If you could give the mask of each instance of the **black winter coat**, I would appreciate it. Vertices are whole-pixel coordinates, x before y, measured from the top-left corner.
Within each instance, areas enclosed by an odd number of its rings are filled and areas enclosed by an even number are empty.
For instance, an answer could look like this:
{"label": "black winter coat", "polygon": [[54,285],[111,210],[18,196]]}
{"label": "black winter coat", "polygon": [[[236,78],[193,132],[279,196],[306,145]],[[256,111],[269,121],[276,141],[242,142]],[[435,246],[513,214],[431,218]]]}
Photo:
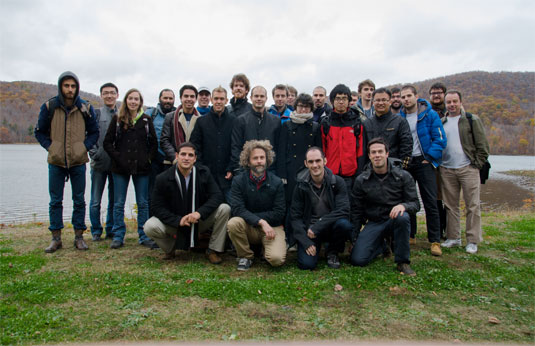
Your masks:
{"label": "black winter coat", "polygon": [[[177,229],[177,240],[176,244],[178,249],[188,249],[190,244],[190,226],[180,227],[180,221],[184,215],[191,213],[191,204],[186,205],[175,178],[176,164],[160,174],[156,177],[155,186],[152,194],[151,213],[163,223]],[[201,221],[206,219],[225,201],[220,190],[207,167],[202,165],[196,164],[196,192],[195,190],[196,199],[195,203],[197,212],[201,214]],[[195,243],[198,239],[198,230],[195,226]]]}
{"label": "black winter coat", "polygon": [[226,107],[230,113],[234,114],[236,118],[248,112],[252,112],[252,104],[247,101],[247,98],[236,100],[234,96],[230,101],[230,104]]}
{"label": "black winter coat", "polygon": [[289,120],[282,124],[278,146],[277,161],[277,174],[280,178],[287,179],[286,192],[287,201],[291,200],[298,172],[305,168],[304,164],[306,151],[311,147],[315,146],[321,149],[322,145],[321,133],[319,124],[311,119],[302,124],[297,124]]}
{"label": "black winter coat", "polygon": [[281,179],[271,172],[267,171],[266,179],[257,191],[256,183],[250,179],[250,171],[248,170],[241,173],[233,179],[231,190],[230,204],[231,202],[232,215],[243,218],[247,224],[254,226],[258,226],[258,222],[263,218],[270,226],[275,227],[282,225],[284,220],[286,209],[284,189]]}
{"label": "black winter coat", "polygon": [[402,204],[405,206],[406,212],[415,213],[420,209],[415,183],[411,175],[406,171],[401,168],[400,160],[388,158],[388,172],[385,178],[382,180],[374,173],[371,164],[367,165],[366,170],[356,178],[351,194],[351,221],[354,227],[354,232],[359,232],[361,227],[368,221],[381,222],[388,220],[390,212],[395,205]]}
{"label": "black winter coat", "polygon": [[227,172],[233,172],[235,168],[231,163],[231,135],[236,117],[225,109],[220,118],[211,107],[209,113],[202,117],[198,118],[191,136],[190,141],[197,147],[197,162],[201,163],[209,168],[217,183],[221,189],[226,189],[231,187],[231,180],[224,179]]}
{"label": "black winter coat", "polygon": [[105,136],[103,144],[105,150],[112,160],[112,172],[117,174],[128,175],[148,175],[151,171],[151,161],[157,153],[157,138],[151,118],[144,113],[137,121],[134,126],[125,130],[121,123],[117,128],[118,115],[113,116]]}
{"label": "black winter coat", "polygon": [[298,177],[296,186],[293,194],[290,212],[290,219],[294,234],[295,239],[306,249],[314,244],[313,240],[306,235],[309,228],[317,235],[329,230],[339,218],[349,218],[349,212],[350,206],[347,191],[346,184],[342,178],[333,174],[329,169],[325,167],[325,174],[324,178],[325,186],[329,202],[332,208],[331,212],[322,216],[314,225],[310,226],[312,215],[312,203],[310,195],[312,181],[308,170],[301,172]]}

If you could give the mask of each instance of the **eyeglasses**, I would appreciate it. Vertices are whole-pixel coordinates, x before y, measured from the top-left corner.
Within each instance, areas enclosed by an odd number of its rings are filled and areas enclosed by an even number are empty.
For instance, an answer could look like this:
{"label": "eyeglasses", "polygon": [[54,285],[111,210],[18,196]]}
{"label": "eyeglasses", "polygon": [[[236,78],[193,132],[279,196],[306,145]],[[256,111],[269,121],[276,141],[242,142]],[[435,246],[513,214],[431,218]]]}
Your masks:
{"label": "eyeglasses", "polygon": [[390,99],[374,99],[373,102],[378,103],[386,103],[390,101]]}
{"label": "eyeglasses", "polygon": [[346,96],[342,96],[344,97],[335,97],[334,100],[336,102],[343,102],[348,101],[348,97]]}

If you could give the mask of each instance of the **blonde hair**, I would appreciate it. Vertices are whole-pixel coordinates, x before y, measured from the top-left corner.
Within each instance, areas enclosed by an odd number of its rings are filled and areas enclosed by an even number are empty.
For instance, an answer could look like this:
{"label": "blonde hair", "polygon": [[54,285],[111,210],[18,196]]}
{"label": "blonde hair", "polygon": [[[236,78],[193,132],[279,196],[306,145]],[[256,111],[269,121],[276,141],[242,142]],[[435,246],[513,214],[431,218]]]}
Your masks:
{"label": "blonde hair", "polygon": [[268,168],[273,162],[275,157],[275,154],[273,150],[273,146],[271,145],[269,140],[251,140],[246,142],[243,146],[243,150],[240,154],[240,165],[245,168],[250,168],[250,164],[249,160],[252,152],[255,149],[262,149],[266,154],[266,164]]}
{"label": "blonde hair", "polygon": [[143,97],[141,93],[138,89],[133,88],[129,90],[128,90],[125,95],[124,97],[118,113],[118,120],[124,125],[124,129],[132,125],[132,117],[127,107],[127,99],[130,94],[134,92],[138,93],[140,97],[140,104],[138,109],[137,111],[138,113],[140,109],[143,109]]}

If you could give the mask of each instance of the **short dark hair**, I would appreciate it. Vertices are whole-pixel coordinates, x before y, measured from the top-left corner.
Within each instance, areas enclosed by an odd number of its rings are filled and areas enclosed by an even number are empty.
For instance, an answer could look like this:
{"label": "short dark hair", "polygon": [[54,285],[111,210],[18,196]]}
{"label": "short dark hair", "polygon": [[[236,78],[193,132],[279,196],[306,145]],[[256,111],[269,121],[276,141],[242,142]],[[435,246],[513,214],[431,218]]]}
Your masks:
{"label": "short dark hair", "polygon": [[295,101],[295,106],[296,108],[298,104],[306,105],[304,106],[310,107],[311,111],[314,109],[314,103],[312,98],[309,94],[303,93],[302,93],[298,95]]}
{"label": "short dark hair", "polygon": [[181,149],[187,147],[191,148],[195,151],[195,155],[197,155],[197,149],[195,145],[193,143],[189,142],[183,142],[177,147],[176,152],[176,153],[180,153]]}
{"label": "short dark hair", "polygon": [[357,91],[351,91],[351,95],[353,96],[357,96],[358,98],[358,94],[359,95]]}
{"label": "short dark hair", "polygon": [[361,92],[363,87],[366,85],[373,87],[375,90],[375,86],[374,82],[369,79],[366,79],[358,84],[358,90],[359,94]]}
{"label": "short dark hair", "polygon": [[286,85],[282,84],[277,84],[272,90],[272,96],[274,96],[275,89],[276,90],[282,90],[286,92],[286,96],[288,96],[288,87]]}
{"label": "short dark hair", "polygon": [[348,100],[351,100],[351,91],[349,87],[343,84],[337,84],[332,90],[329,95],[330,102],[333,103],[334,103],[335,96],[340,94],[345,95],[348,97]]}
{"label": "short dark hair", "polygon": [[389,152],[389,148],[387,143],[384,138],[380,137],[375,137],[368,142],[367,149],[368,154],[369,154],[371,145],[376,144],[383,144],[387,153]]}
{"label": "short dark hair", "polygon": [[415,86],[410,84],[408,84],[404,85],[401,89],[401,91],[408,89],[409,89],[414,93],[412,94],[416,95],[418,94],[417,90]]}
{"label": "short dark hair", "polygon": [[233,76],[231,81],[230,83],[230,87],[232,91],[233,86],[236,81],[239,81],[243,83],[246,89],[247,92],[247,94],[250,89],[250,82],[246,75],[242,73],[238,73]]}
{"label": "short dark hair", "polygon": [[392,94],[390,90],[386,88],[381,88],[374,90],[374,92],[372,94],[373,99],[377,93],[384,93],[388,94],[389,98],[393,97],[392,96]]}
{"label": "short dark hair", "polygon": [[445,95],[446,96],[450,94],[457,94],[459,97],[459,101],[462,102],[462,96],[460,91],[456,90],[449,90],[451,91],[447,91]]}
{"label": "short dark hair", "polygon": [[104,88],[111,87],[115,89],[118,94],[118,87],[114,84],[110,82],[108,82],[104,84],[100,87],[100,93],[102,93],[102,91]]}
{"label": "short dark hair", "polygon": [[190,90],[194,91],[196,98],[198,95],[198,91],[195,86],[191,85],[185,85],[181,87],[179,93],[180,98],[182,97],[185,90]]}
{"label": "short dark hair", "polygon": [[431,90],[434,89],[440,89],[445,93],[447,92],[447,88],[446,87],[443,83],[439,82],[436,82],[431,85],[429,89],[429,93],[431,93]]}
{"label": "short dark hair", "polygon": [[305,154],[305,161],[306,159],[306,158],[309,152],[315,150],[319,151],[323,159],[325,159],[325,155],[323,151],[320,147],[315,146],[311,146],[313,147],[308,148]]}
{"label": "short dark hair", "polygon": [[391,93],[392,94],[396,93],[400,93],[401,89],[398,87],[394,87],[390,89]]}
{"label": "short dark hair", "polygon": [[172,92],[174,91],[168,88],[164,88],[166,89],[163,89],[160,91],[158,99],[161,99],[161,95],[162,96],[164,92],[170,92],[174,95],[172,96],[175,96],[174,92]]}

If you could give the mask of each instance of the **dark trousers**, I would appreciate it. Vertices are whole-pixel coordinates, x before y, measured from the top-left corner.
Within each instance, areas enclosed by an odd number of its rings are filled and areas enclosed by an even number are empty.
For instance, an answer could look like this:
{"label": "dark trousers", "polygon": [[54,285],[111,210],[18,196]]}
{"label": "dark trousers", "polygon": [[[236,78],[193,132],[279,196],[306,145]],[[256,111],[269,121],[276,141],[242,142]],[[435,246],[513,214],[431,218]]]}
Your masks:
{"label": "dark trousers", "polygon": [[395,260],[396,263],[410,263],[410,248],[409,244],[410,224],[410,217],[408,213],[404,213],[395,219],[391,219],[381,222],[377,222],[369,221],[361,232],[351,252],[351,264],[357,266],[366,266],[375,258],[383,252],[385,244],[385,237],[389,235],[393,235]]}
{"label": "dark trousers", "polygon": [[312,239],[316,248],[316,256],[311,256],[306,253],[306,249],[299,243],[298,245],[297,260],[299,268],[305,270],[311,270],[316,268],[322,243],[328,243],[327,254],[338,254],[344,251],[346,240],[350,239],[352,230],[352,226],[348,219],[343,218],[336,221],[330,229],[322,231],[316,238]]}
{"label": "dark trousers", "polygon": [[[440,242],[440,218],[437,206],[437,193],[436,174],[433,166],[429,163],[422,163],[424,157],[420,156],[421,157],[414,157],[408,167],[408,171],[417,183],[421,198],[424,206],[426,219],[428,238],[429,242]],[[411,218],[411,237],[414,238],[416,234],[417,227],[416,218],[416,214],[410,214]]]}

